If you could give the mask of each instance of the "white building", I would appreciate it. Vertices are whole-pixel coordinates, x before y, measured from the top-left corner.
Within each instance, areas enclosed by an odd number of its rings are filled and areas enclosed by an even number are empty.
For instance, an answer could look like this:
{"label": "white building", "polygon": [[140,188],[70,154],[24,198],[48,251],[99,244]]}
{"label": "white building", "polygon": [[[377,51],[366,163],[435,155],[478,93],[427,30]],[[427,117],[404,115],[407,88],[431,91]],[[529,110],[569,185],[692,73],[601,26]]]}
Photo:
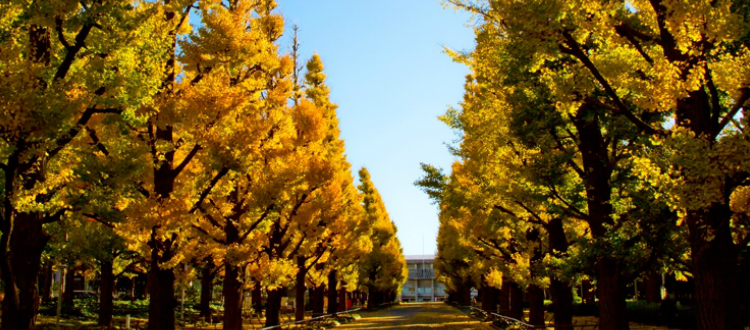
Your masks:
{"label": "white building", "polygon": [[406,255],[405,258],[407,263],[408,273],[408,277],[406,282],[402,288],[401,295],[401,301],[408,302],[440,301],[444,300],[446,296],[444,285],[435,281],[435,275],[433,267],[435,255]]}

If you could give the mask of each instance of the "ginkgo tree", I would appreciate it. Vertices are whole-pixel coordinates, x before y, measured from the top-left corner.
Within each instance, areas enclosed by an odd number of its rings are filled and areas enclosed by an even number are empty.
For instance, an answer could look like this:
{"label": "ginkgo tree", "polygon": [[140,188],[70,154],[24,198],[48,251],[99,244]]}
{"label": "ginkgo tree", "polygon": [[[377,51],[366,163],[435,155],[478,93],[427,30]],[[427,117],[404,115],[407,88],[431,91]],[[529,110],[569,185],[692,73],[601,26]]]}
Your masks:
{"label": "ginkgo tree", "polygon": [[[11,2],[0,9],[0,69],[4,78],[0,84],[2,139],[3,199],[0,240],[8,249],[0,257],[0,269],[4,290],[2,329],[33,329],[37,306],[36,287],[42,252],[54,233],[57,253],[69,253],[74,262],[98,263],[103,292],[99,323],[104,326],[111,323],[113,276],[123,271],[124,264],[117,260],[125,254],[148,268],[149,330],[175,328],[175,280],[184,283],[195,274],[188,264],[204,263],[202,275],[208,282],[216,273],[212,268],[222,265],[225,329],[242,329],[242,296],[248,286],[265,287],[269,295],[267,323],[277,325],[281,296],[295,275],[314,270],[301,281],[329,287],[329,300],[335,300],[338,282],[350,290],[358,287],[361,266],[358,257],[373,248],[372,232],[377,232],[381,274],[371,288],[374,297],[384,293],[391,300],[404,278],[403,260],[393,224],[380,212],[368,218],[362,194],[356,189],[339,130],[335,104],[331,103],[320,56],[316,55],[308,62],[304,85],[298,84],[295,58],[277,50],[285,26],[274,1],[169,0],[165,1],[46,3]],[[72,244],[87,235],[97,235],[85,244]],[[54,229],[50,222],[66,221]],[[195,27],[190,25],[190,17],[198,19]]]}
{"label": "ginkgo tree", "polygon": [[[476,224],[468,227],[484,229],[472,233],[482,244],[502,250],[504,244],[516,245],[514,249],[500,254],[510,255],[526,250],[524,259],[530,258],[529,271],[534,274],[533,259],[539,260],[538,250],[544,245],[536,242],[533,250],[521,243],[524,238],[538,237],[537,230],[554,230],[562,235],[549,232],[550,237],[562,238],[558,247],[567,245],[561,220],[576,220],[578,231],[587,226],[593,236],[579,241],[577,259],[594,261],[589,264],[598,280],[603,328],[626,328],[624,285],[646,267],[655,267],[653,260],[666,251],[661,234],[674,231],[665,224],[673,217],[659,211],[665,204],[647,202],[651,193],[634,175],[635,154],[653,146],[648,137],[641,133],[640,128],[632,126],[628,117],[610,113],[601,101],[596,101],[594,92],[577,90],[574,79],[569,82],[573,99],[582,101],[572,108],[558,108],[566,100],[555,89],[565,82],[563,78],[549,79],[549,73],[568,68],[568,59],[550,57],[534,62],[529,54],[528,38],[507,32],[510,27],[493,16],[498,3],[477,3],[455,2],[479,14],[483,20],[477,29],[477,49],[468,55],[454,54],[457,59],[471,66],[473,73],[468,82],[462,112],[450,111],[446,119],[449,125],[462,131],[461,147],[457,153],[467,161],[461,168],[477,181],[474,185],[485,194],[472,207],[474,213],[491,222],[483,226]],[[664,117],[659,114],[646,115],[646,109],[633,104],[631,110],[643,117],[641,124],[659,124]],[[645,210],[654,209],[653,213],[633,211],[637,200]],[[518,221],[536,225],[536,227],[518,226]],[[502,214],[485,211],[493,207]],[[498,235],[493,228],[504,229]],[[537,316],[533,322],[541,322],[542,318]]]}
{"label": "ginkgo tree", "polygon": [[[742,208],[733,207],[742,199],[746,177],[744,116],[739,118],[750,95],[748,87],[747,4],[733,1],[699,1],[688,4],[663,1],[607,2],[550,1],[542,5],[508,1],[454,2],[481,15],[483,19],[502,31],[504,40],[513,45],[513,56],[522,57],[530,70],[541,74],[544,84],[550,86],[557,112],[581,115],[593,107],[599,112],[625,119],[628,124],[660,146],[649,150],[641,159],[638,172],[666,197],[670,205],[687,227],[696,286],[700,329],[737,329],[741,327],[736,274],[739,251],[748,245],[747,219]],[[658,116],[669,116],[673,125],[650,121]],[[626,328],[626,322],[619,316],[612,328]],[[563,60],[565,65],[545,67],[544,62]]]}
{"label": "ginkgo tree", "polygon": [[389,217],[381,197],[372,181],[368,170],[364,167],[359,170],[359,182],[358,188],[362,196],[362,203],[365,220],[369,227],[372,244],[372,251],[361,259],[359,269],[360,286],[366,288],[368,294],[367,307],[373,308],[380,304],[392,301],[405,283],[408,271],[399,240],[396,236],[396,227]]}
{"label": "ginkgo tree", "polygon": [[[242,170],[247,163],[246,158],[263,152],[266,146],[275,144],[277,138],[283,138],[285,132],[274,129],[274,123],[286,117],[285,102],[290,86],[284,77],[290,66],[287,60],[277,54],[275,42],[284,31],[281,17],[272,13],[274,1],[234,1],[227,6],[219,1],[200,1],[198,5],[202,26],[191,32],[186,19],[195,4],[191,1],[167,3],[163,9],[163,27],[168,33],[171,42],[166,47],[168,55],[162,63],[163,80],[152,106],[142,108],[143,123],[134,127],[131,140],[134,145],[146,145],[149,151],[143,158],[144,165],[153,168],[138,183],[144,195],[138,199],[129,201],[125,210],[130,219],[117,228],[129,241],[132,247],[149,260],[150,301],[149,314],[149,329],[168,329],[174,327],[174,268],[185,259],[191,244],[197,244],[198,240],[190,240],[190,224],[197,215],[197,209],[220,181],[229,173]],[[185,37],[179,39],[179,54],[177,49],[178,35],[188,33]]]}
{"label": "ginkgo tree", "polygon": [[43,227],[45,223],[58,221],[69,209],[65,202],[79,193],[74,189],[68,189],[68,183],[76,179],[74,169],[80,161],[69,153],[70,144],[82,137],[85,126],[98,122],[104,117],[119,115],[132,119],[143,104],[150,103],[161,81],[160,59],[164,57],[163,44],[166,39],[159,29],[158,6],[148,2],[130,1],[30,2],[14,1],[3,5],[0,21],[0,68],[3,78],[0,86],[3,111],[1,116],[3,189],[2,216],[0,220],[1,241],[7,248],[0,256],[0,268],[4,289],[2,329],[33,329],[38,304],[35,280],[40,269],[40,256],[49,238]]}
{"label": "ginkgo tree", "polygon": [[[336,308],[335,299],[338,267],[353,255],[349,254],[360,250],[361,246],[357,244],[362,233],[358,205],[359,195],[354,185],[350,167],[344,154],[344,144],[340,137],[339,123],[336,114],[337,106],[329,100],[329,89],[326,85],[323,63],[319,55],[315,54],[307,63],[304,84],[304,96],[312,102],[322,117],[320,124],[325,133],[322,137],[321,143],[324,148],[317,156],[330,162],[333,174],[312,199],[314,208],[318,210],[308,221],[305,227],[319,227],[319,232],[314,235],[306,235],[302,247],[296,255],[297,273],[295,280],[296,300],[296,319],[301,320],[304,316],[305,302],[304,295],[307,281],[312,284],[313,300],[313,313],[322,314],[324,285],[328,284],[329,312]],[[298,97],[294,102],[300,102]]]}

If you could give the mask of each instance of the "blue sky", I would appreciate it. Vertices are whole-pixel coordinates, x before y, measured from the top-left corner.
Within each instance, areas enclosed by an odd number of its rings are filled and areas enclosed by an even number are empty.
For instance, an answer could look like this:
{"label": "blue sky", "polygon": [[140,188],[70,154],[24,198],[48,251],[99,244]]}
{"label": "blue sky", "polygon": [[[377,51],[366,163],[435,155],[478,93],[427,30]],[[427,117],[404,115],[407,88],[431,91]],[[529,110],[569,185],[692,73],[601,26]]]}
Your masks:
{"label": "blue sky", "polygon": [[464,66],[453,62],[442,52],[443,46],[459,50],[472,50],[474,43],[473,30],[467,26],[470,15],[442,7],[440,0],[383,0],[375,1],[353,0],[279,0],[278,10],[285,17],[287,34],[281,41],[285,51],[289,50],[293,25],[298,25],[301,57],[305,61],[316,51],[324,62],[332,101],[337,103],[342,135],[346,142],[347,155],[355,173],[362,166],[367,167],[375,184],[383,198],[391,218],[397,224],[399,237],[405,254],[435,253],[438,226],[437,207],[412,183],[421,176],[420,161],[449,169],[453,160],[445,145],[457,139],[454,133],[437,119],[449,106],[458,104],[462,99],[465,76],[470,71]]}

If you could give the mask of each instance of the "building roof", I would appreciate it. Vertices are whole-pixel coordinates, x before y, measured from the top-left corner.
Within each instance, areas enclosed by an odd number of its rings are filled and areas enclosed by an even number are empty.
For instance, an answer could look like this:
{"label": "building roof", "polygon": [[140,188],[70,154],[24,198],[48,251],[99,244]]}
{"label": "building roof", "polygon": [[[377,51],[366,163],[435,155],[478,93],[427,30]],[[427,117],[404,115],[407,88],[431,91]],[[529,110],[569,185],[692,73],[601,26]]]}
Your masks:
{"label": "building roof", "polygon": [[434,261],[435,257],[434,253],[430,255],[405,255],[405,260],[408,261]]}

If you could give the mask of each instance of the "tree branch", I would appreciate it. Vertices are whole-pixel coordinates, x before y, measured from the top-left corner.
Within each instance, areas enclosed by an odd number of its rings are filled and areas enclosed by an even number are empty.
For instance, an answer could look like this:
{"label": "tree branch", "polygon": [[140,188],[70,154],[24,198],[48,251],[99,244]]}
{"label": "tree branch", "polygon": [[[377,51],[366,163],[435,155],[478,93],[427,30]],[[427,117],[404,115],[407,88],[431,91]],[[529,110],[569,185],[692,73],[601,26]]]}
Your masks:
{"label": "tree branch", "polygon": [[623,23],[622,24],[615,26],[615,31],[620,35],[626,38],[636,49],[647,62],[653,66],[653,60],[643,49],[640,43],[631,32],[632,28]]}
{"label": "tree branch", "polygon": [[531,214],[533,218],[537,220],[538,221],[533,221],[529,219],[526,219],[526,221],[544,226],[546,226],[546,224],[537,213],[531,210],[531,209],[521,202],[516,200],[514,202],[525,210],[530,214]]}
{"label": "tree branch", "polygon": [[606,79],[601,74],[593,63],[583,51],[578,43],[569,32],[563,31],[562,33],[565,39],[565,43],[569,48],[560,45],[560,50],[564,53],[571,55],[581,61],[582,63],[602,86],[615,104],[617,108],[607,108],[610,109],[616,109],[615,113],[623,115],[628,119],[639,129],[650,135],[663,135],[663,132],[652,127],[633,114],[622,101]]}
{"label": "tree branch", "polygon": [[[117,278],[121,276],[126,272],[130,271],[129,268],[134,266],[138,264],[143,262],[143,260],[142,259],[139,259],[135,260],[123,268],[124,269],[113,277],[116,278]],[[133,272],[132,270],[131,272]]]}
{"label": "tree branch", "polygon": [[87,126],[85,126],[86,129],[95,145],[105,156],[109,156],[110,154],[109,152],[99,139],[94,129],[91,128]]}
{"label": "tree branch", "polygon": [[174,178],[176,178],[184,169],[187,165],[196,155],[202,148],[201,146],[196,144],[193,148],[183,160],[172,172]]}
{"label": "tree branch", "polygon": [[[582,168],[575,163],[572,158],[566,161],[566,164],[572,168],[579,176],[583,176],[584,172]],[[561,152],[566,150],[562,143],[562,142],[557,134],[554,130],[551,130],[550,134],[551,134],[556,143],[558,148]]]}
{"label": "tree branch", "polygon": [[[75,44],[71,46],[66,47],[66,53],[64,58],[58,68],[53,81],[58,81],[64,79],[72,65],[73,61],[74,61],[77,54],[84,45],[87,38],[91,30],[94,26],[94,23],[87,23],[82,26],[75,38]],[[62,31],[57,32],[61,33]]]}
{"label": "tree branch", "polygon": [[562,202],[566,206],[565,210],[571,212],[571,215],[582,220],[588,220],[588,215],[582,212],[577,208],[568,202],[563,198],[559,194],[556,189],[554,185],[548,182],[550,190],[553,194],[554,197]]}
{"label": "tree branch", "polygon": [[194,224],[192,224],[192,227],[202,233],[209,237],[216,242],[223,245],[227,245],[226,241],[215,238],[213,235],[209,234],[206,230],[199,226]]}
{"label": "tree branch", "polygon": [[263,213],[258,220],[255,221],[244,234],[240,237],[238,241],[241,245],[244,241],[253,230],[264,220],[265,220],[272,210],[275,204],[272,203],[265,209]]}
{"label": "tree branch", "polygon": [[734,104],[732,108],[725,116],[718,125],[715,135],[717,136],[734,117],[744,105],[744,104],[750,97],[750,87],[744,87],[740,89],[740,94]]}
{"label": "tree branch", "polygon": [[493,209],[494,208],[512,216],[518,219],[520,219],[520,218],[517,214],[510,210],[502,206],[498,205],[493,205]]}
{"label": "tree branch", "polygon": [[478,241],[486,246],[491,248],[499,252],[501,257],[506,261],[508,261],[512,260],[512,256],[500,246],[495,242],[490,242],[480,237],[476,237]]}
{"label": "tree branch", "polygon": [[58,153],[69,143],[74,139],[81,130],[88,122],[94,114],[102,114],[113,113],[117,114],[122,113],[120,109],[109,108],[101,109],[91,108],[86,109],[77,122],[68,132],[56,140],[55,144],[55,148],[48,152],[48,158],[52,158]]}
{"label": "tree branch", "polygon": [[67,41],[64,35],[63,26],[63,20],[59,17],[61,16],[56,16],[55,19],[55,29],[57,33],[58,39],[63,46],[67,49],[70,50],[71,46]]}
{"label": "tree branch", "polygon": [[[287,257],[288,258],[289,258],[296,255],[304,242],[307,236],[307,232],[303,233],[303,237],[301,238],[300,239],[297,244],[290,252]],[[288,241],[287,244],[284,245],[284,250],[288,244],[291,241]]]}
{"label": "tree branch", "polygon": [[45,216],[43,222],[44,224],[49,223],[57,222],[61,220],[62,217],[65,213],[66,212],[70,210],[69,208],[62,208],[53,214],[48,216]]}
{"label": "tree branch", "polygon": [[222,227],[220,223],[211,215],[200,205],[199,204],[198,208],[209,221],[211,224],[217,228],[221,229]]}
{"label": "tree branch", "polygon": [[137,182],[139,183],[135,183],[136,187],[136,190],[141,193],[144,197],[149,198],[150,196],[150,195],[149,191],[142,186],[143,183],[141,182]]}
{"label": "tree branch", "polygon": [[229,169],[228,167],[223,167],[211,181],[208,187],[201,192],[199,199],[189,213],[194,213],[205,199],[209,195],[211,191],[218,182],[224,176],[228,173]]}
{"label": "tree branch", "polygon": [[662,41],[659,37],[652,36],[645,33],[639,31],[633,28],[628,24],[624,22],[615,27],[623,30],[623,32],[647,42],[653,42],[657,44],[657,45],[661,45]]}
{"label": "tree branch", "polygon": [[[719,116],[720,118],[721,109],[718,92],[716,87],[714,84],[713,78],[707,62],[706,60],[704,63],[704,71],[705,69],[704,77],[706,80],[706,84],[709,90],[710,95],[711,99],[711,123],[718,122]],[[718,132],[715,133],[718,134]]]}
{"label": "tree branch", "polygon": [[97,215],[93,214],[86,213],[82,213],[82,215],[83,215],[102,224],[107,227],[110,228],[114,229],[115,228],[114,224],[111,223],[107,221],[100,219]]}

